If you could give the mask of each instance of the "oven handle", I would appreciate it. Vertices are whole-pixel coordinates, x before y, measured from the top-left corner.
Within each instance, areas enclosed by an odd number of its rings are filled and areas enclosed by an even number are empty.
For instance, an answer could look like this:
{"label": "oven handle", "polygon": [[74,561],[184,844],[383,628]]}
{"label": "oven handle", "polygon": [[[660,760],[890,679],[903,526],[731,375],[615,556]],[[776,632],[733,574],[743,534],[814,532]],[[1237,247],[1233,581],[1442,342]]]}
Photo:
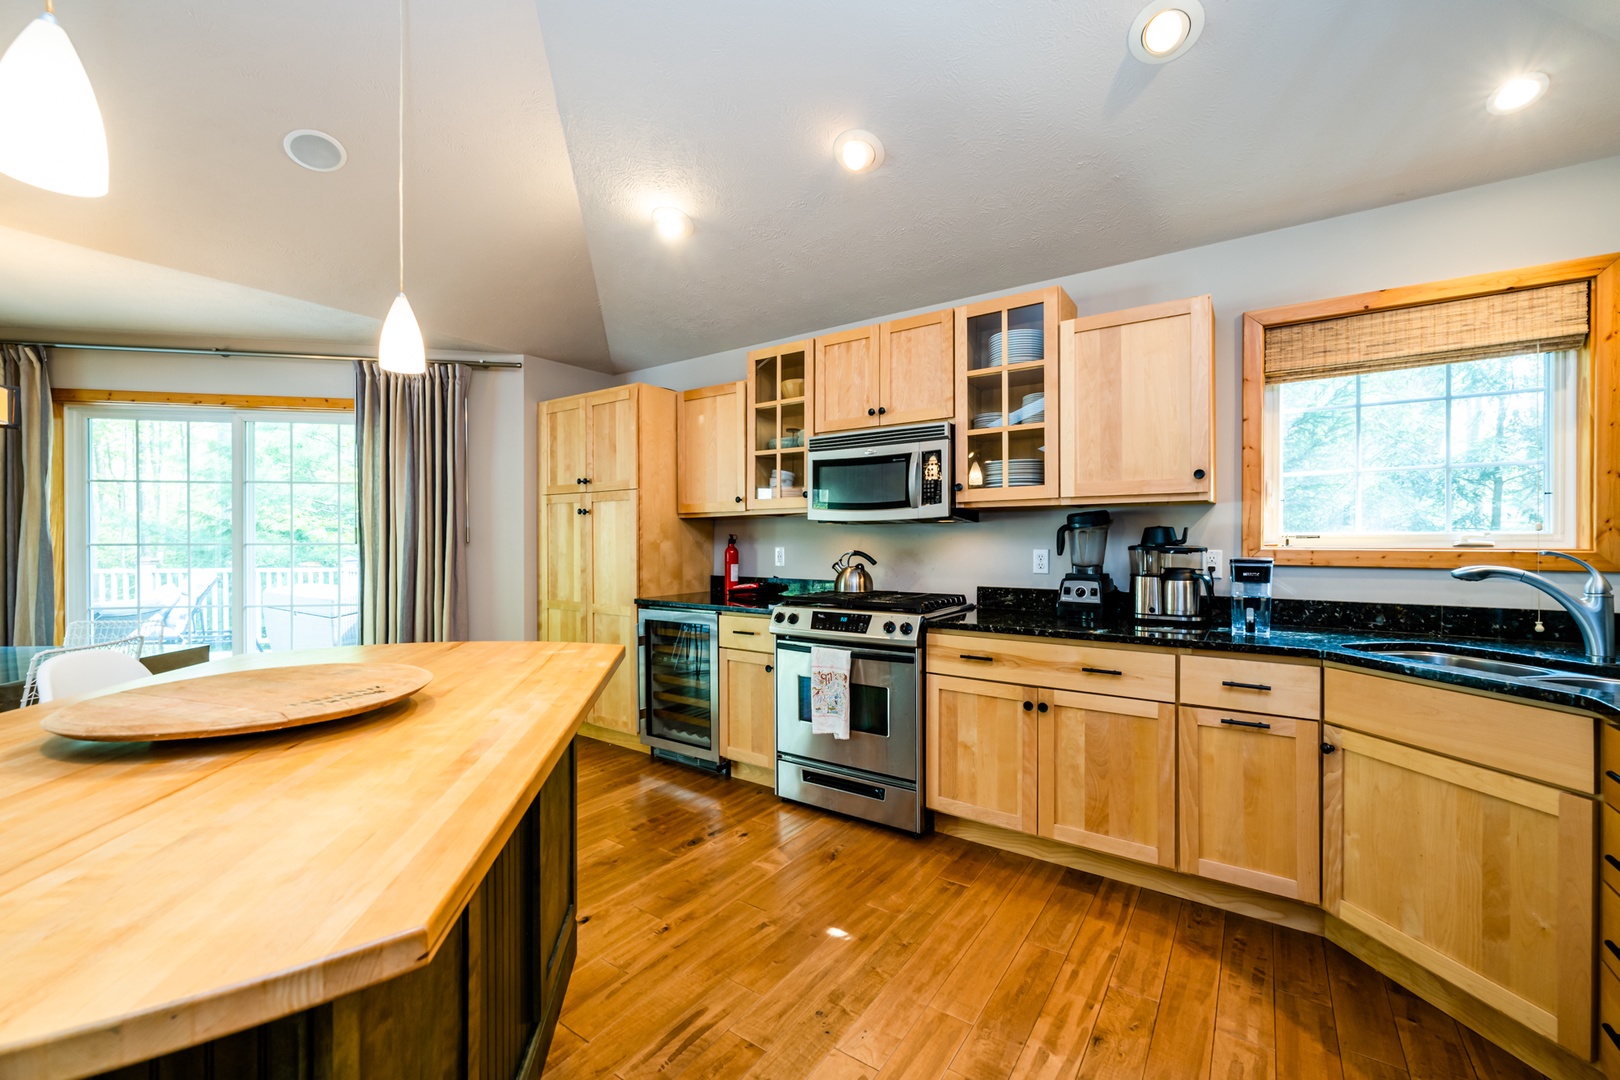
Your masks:
{"label": "oven handle", "polygon": [[[867,660],[882,663],[916,664],[916,651],[910,649],[878,652],[858,649],[849,649],[852,659]],[[810,646],[778,639],[776,646],[778,652],[789,652],[809,654],[811,650]],[[843,647],[829,642],[829,647]]]}

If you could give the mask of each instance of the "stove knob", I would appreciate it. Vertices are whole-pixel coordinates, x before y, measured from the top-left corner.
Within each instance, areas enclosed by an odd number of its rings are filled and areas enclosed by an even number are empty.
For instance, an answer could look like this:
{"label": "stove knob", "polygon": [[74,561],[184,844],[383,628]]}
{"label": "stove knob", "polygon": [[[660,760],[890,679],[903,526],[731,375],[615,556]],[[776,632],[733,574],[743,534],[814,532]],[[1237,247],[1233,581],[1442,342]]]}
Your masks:
{"label": "stove knob", "polygon": [[776,623],[780,623],[784,622],[786,617],[785,613],[779,611],[774,614],[774,620]]}
{"label": "stove knob", "polygon": [[891,620],[885,622],[882,628],[885,633],[890,634],[895,633],[896,626],[894,622]]}
{"label": "stove knob", "polygon": [[913,632],[913,625],[909,622],[903,622],[900,627],[900,632],[904,635],[910,636]]}
{"label": "stove knob", "polygon": [[796,612],[788,615],[787,621],[791,624],[797,624],[799,621],[799,616]]}

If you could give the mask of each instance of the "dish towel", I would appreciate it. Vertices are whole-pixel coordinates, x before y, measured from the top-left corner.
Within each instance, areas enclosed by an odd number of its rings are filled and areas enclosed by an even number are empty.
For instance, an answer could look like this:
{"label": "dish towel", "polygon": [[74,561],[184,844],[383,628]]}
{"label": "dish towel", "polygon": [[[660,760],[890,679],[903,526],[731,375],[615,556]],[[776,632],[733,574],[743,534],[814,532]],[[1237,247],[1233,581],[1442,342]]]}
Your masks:
{"label": "dish towel", "polygon": [[831,734],[836,739],[845,740],[849,739],[849,681],[851,654],[849,650],[829,647],[812,646],[810,662],[811,698],[811,729],[813,734]]}

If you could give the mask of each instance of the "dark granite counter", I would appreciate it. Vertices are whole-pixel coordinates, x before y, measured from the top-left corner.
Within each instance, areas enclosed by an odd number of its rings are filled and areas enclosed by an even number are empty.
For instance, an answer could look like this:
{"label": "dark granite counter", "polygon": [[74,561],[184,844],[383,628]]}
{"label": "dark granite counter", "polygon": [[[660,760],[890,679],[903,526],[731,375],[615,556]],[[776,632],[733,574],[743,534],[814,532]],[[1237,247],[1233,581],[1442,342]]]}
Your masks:
{"label": "dark granite counter", "polygon": [[730,603],[725,599],[721,577],[713,576],[709,591],[653,597],[637,597],[636,606],[765,615],[777,603],[793,597],[832,590],[832,582],[807,579],[759,578],[743,578],[742,585],[757,584],[757,588],[734,595]]}

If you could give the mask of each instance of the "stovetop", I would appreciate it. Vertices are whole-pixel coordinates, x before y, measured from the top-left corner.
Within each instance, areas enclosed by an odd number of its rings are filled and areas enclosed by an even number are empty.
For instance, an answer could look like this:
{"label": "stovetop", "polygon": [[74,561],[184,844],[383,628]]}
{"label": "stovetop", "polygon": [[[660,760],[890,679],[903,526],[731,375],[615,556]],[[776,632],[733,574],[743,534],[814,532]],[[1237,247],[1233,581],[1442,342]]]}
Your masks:
{"label": "stovetop", "polygon": [[900,591],[874,591],[863,593],[827,593],[792,598],[783,602],[786,606],[832,608],[856,611],[873,611],[926,616],[947,612],[956,613],[970,607],[964,595],[904,592]]}

